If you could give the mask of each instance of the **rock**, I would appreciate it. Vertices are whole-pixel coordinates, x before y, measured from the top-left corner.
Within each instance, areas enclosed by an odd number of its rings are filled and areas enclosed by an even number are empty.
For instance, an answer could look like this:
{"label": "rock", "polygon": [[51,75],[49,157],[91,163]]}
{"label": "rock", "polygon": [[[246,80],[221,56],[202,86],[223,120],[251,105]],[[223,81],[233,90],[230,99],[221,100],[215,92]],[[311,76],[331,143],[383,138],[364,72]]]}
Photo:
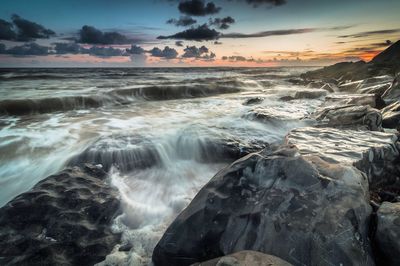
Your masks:
{"label": "rock", "polygon": [[385,84],[380,84],[371,86],[358,89],[358,92],[362,94],[374,94],[381,97],[384,93],[390,86],[391,85],[387,83]]}
{"label": "rock", "polygon": [[305,116],[302,114],[291,114],[283,112],[280,112],[276,110],[262,107],[257,107],[259,108],[254,108],[254,109],[247,112],[243,117],[247,119],[252,120],[258,121],[263,123],[272,124],[279,124],[297,121],[303,118]]}
{"label": "rock", "polygon": [[316,70],[307,72],[301,75],[302,78],[310,80],[333,79],[339,80],[343,82],[347,80],[360,80],[369,77],[369,73],[368,66],[364,61],[360,61],[356,62],[344,62],[335,64],[331,66],[325,67],[321,69]]}
{"label": "rock", "polygon": [[105,171],[109,171],[111,167],[115,167],[122,172],[129,172],[134,170],[143,169],[155,166],[162,166],[165,162],[165,156],[178,158],[191,159],[201,162],[231,162],[252,152],[256,152],[268,147],[268,143],[259,141],[255,142],[242,140],[231,135],[214,132],[211,129],[194,126],[182,129],[177,135],[170,138],[160,139],[154,142],[143,136],[139,135],[112,135],[100,138],[82,152],[70,159],[68,166],[78,166],[86,163],[97,164],[101,164]]}
{"label": "rock", "polygon": [[295,99],[294,97],[290,96],[285,96],[278,98],[283,101],[291,101]]}
{"label": "rock", "polygon": [[298,150],[292,146],[282,146],[258,153],[254,153],[238,160],[228,167],[222,170],[203,187],[190,204],[175,220],[169,227],[155,248],[152,259],[155,265],[186,265],[226,255],[241,250],[253,250],[276,256],[296,265],[373,265],[367,236],[368,228],[368,218],[372,212],[369,205],[368,182],[364,174],[352,166],[326,162],[317,157],[300,155]]}
{"label": "rock", "polygon": [[119,241],[120,235],[112,233],[110,227],[114,218],[119,212],[119,205],[118,192],[108,184],[106,173],[97,167],[87,165],[81,168],[69,168],[55,175],[50,176],[40,182],[29,191],[18,196],[0,209],[0,265],[92,265],[103,260]]}
{"label": "rock", "polygon": [[361,127],[366,128],[369,130],[378,131],[382,130],[382,116],[379,111],[368,106],[345,105],[343,106],[329,106],[315,112],[313,116],[320,124],[320,126],[343,127]]}
{"label": "rock", "polygon": [[329,92],[337,92],[338,90],[337,86],[333,84],[329,83],[324,84],[321,88],[323,90],[325,90]]}
{"label": "rock", "polygon": [[383,99],[387,102],[392,103],[396,101],[400,101],[400,75],[399,73],[393,81],[390,87],[386,90],[382,96]]}
{"label": "rock", "polygon": [[144,136],[132,134],[134,135],[113,135],[99,138],[87,148],[84,151],[70,159],[67,165],[72,166],[81,165],[87,163],[96,164],[101,164],[104,170],[109,171],[113,165],[114,166],[124,173],[136,169],[141,169],[150,167],[161,163],[161,158],[154,144]]}
{"label": "rock", "polygon": [[377,212],[377,230],[375,236],[375,240],[380,251],[384,256],[385,262],[386,263],[382,265],[400,265],[400,257],[398,256],[400,253],[400,203],[395,203],[383,202]]}
{"label": "rock", "polygon": [[294,96],[295,99],[314,99],[326,96],[328,94],[326,90],[322,89],[312,89],[314,90],[309,90],[297,91]]}
{"label": "rock", "polygon": [[346,129],[324,128],[305,127],[293,130],[287,135],[286,140],[287,144],[295,145],[299,150],[300,154],[317,156],[328,162],[339,163],[354,166],[366,174],[370,181],[371,190],[390,184],[391,185],[397,182],[400,175],[398,160],[399,158],[399,151],[397,147],[398,137],[396,134],[372,131],[365,131]]}
{"label": "rock", "polygon": [[400,129],[400,102],[398,101],[397,101],[388,106],[383,109],[382,110],[382,119],[383,117],[382,123],[383,127],[387,128],[391,128]]}
{"label": "rock", "polygon": [[247,100],[242,104],[246,105],[251,105],[258,104],[264,101],[264,98],[260,97],[253,97],[255,98],[251,98]]}
{"label": "rock", "polygon": [[293,265],[277,257],[259,252],[247,250],[248,251],[240,251],[233,254],[228,255],[214,259],[205,262],[197,263],[193,264],[192,266],[290,266]]}
{"label": "rock", "polygon": [[319,89],[325,85],[325,82],[321,81],[311,81],[313,82],[309,82],[306,87],[308,88],[315,89]]}
{"label": "rock", "polygon": [[371,63],[377,66],[384,67],[389,67],[393,69],[399,69],[400,65],[400,41],[397,41],[390,46],[372,59]]}
{"label": "rock", "polygon": [[346,105],[357,105],[362,106],[367,105],[373,108],[377,108],[377,103],[380,103],[379,97],[373,94],[334,94],[326,96],[324,106],[328,106],[339,105],[343,106]]}

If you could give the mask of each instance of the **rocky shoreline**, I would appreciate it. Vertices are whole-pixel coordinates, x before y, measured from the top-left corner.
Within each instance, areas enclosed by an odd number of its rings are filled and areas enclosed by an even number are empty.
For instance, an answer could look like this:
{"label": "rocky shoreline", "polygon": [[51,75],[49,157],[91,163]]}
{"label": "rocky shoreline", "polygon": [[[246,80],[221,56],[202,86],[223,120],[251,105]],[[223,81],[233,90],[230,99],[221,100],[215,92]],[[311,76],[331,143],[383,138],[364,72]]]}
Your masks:
{"label": "rocky shoreline", "polygon": [[[191,202],[170,225],[155,248],[152,259],[155,265],[389,265],[399,265],[400,240],[400,146],[398,130],[400,126],[400,76],[396,76],[399,61],[392,60],[400,55],[399,41],[369,62],[343,63],[304,74],[289,82],[306,85],[306,89],[291,96],[283,96],[282,101],[325,98],[324,104],[309,116],[298,116],[307,126],[291,130],[280,144],[256,143],[243,143],[239,140],[228,136],[217,136],[204,140],[197,160],[234,162],[216,174],[199,192]],[[121,246],[120,234],[112,232],[111,223],[120,213],[120,199],[117,191],[110,182],[107,173],[114,165],[124,172],[151,167],[160,163],[155,147],[142,136],[118,136],[118,149],[110,149],[101,139],[70,160],[68,168],[41,181],[29,191],[18,196],[0,209],[0,265],[91,265],[102,262],[115,247],[123,252],[129,252],[131,245]],[[242,118],[263,123],[291,123],[286,117],[259,106],[263,98],[258,97],[242,103],[254,107]]]}

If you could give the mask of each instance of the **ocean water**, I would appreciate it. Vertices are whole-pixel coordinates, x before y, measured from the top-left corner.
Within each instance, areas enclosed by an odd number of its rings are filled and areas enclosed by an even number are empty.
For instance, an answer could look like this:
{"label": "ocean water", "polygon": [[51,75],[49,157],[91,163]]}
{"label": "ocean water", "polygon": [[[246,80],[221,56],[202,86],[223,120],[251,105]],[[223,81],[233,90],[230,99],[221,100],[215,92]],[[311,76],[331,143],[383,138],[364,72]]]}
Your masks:
{"label": "ocean water", "polygon": [[[103,160],[110,174],[111,182],[120,192],[123,214],[114,220],[113,231],[122,233],[122,244],[132,244],[131,252],[118,252],[118,245],[101,265],[148,265],[151,261],[152,250],[169,224],[180,211],[187,206],[196,193],[213,175],[233,161],[215,148],[222,143],[239,143],[244,144],[281,142],[288,130],[306,125],[300,118],[312,112],[321,103],[323,99],[299,99],[291,101],[281,101],[280,97],[293,95],[297,91],[306,89],[287,81],[310,69],[306,68],[149,68],[105,69],[0,69],[0,207],[16,196],[28,190],[39,181],[71,164],[84,153],[88,159]],[[279,118],[271,122],[250,119],[248,113],[258,107]],[[244,105],[244,101],[254,97],[263,97],[264,101],[256,105]]]}

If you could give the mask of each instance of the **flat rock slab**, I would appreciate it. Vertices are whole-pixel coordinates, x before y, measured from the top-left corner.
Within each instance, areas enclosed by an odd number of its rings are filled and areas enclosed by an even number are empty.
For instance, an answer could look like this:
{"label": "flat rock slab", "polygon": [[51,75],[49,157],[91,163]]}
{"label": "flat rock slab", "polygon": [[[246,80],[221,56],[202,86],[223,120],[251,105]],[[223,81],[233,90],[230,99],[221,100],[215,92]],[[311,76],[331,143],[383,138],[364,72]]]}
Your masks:
{"label": "flat rock slab", "polygon": [[270,255],[259,252],[247,250],[246,251],[242,251],[232,254],[204,262],[198,263],[193,264],[192,266],[291,266],[293,265],[275,256]]}
{"label": "flat rock slab", "polygon": [[399,258],[400,251],[400,203],[383,202],[378,210],[377,215],[377,230],[375,235],[375,239],[381,252],[384,254],[385,260],[385,265],[400,265],[400,256]]}
{"label": "flat rock slab", "polygon": [[111,232],[110,226],[114,217],[118,214],[119,206],[118,192],[108,184],[105,172],[98,168],[87,165],[81,168],[76,167],[67,169],[55,175],[50,176],[37,184],[29,191],[18,196],[0,209],[0,265],[92,265],[103,260],[119,241],[120,236]]}
{"label": "flat rock slab", "polygon": [[306,127],[293,130],[286,136],[286,143],[294,145],[298,148],[300,153],[304,155],[315,155],[329,162],[353,165],[367,174],[370,180],[374,184],[379,183],[387,170],[391,170],[399,156],[399,151],[397,147],[398,136],[396,134],[373,131],[366,131],[346,129]]}
{"label": "flat rock slab", "polygon": [[327,96],[326,96],[324,105],[326,106],[339,105],[367,105],[373,108],[377,106],[376,102],[377,98],[375,94],[332,94]]}
{"label": "flat rock slab", "polygon": [[368,182],[364,174],[352,166],[328,163],[317,157],[309,156],[302,156],[294,146],[281,146],[254,153],[238,160],[218,173],[203,187],[190,204],[175,220],[169,227],[155,248],[152,259],[155,265],[187,265],[227,255],[242,250],[253,250],[276,256],[296,265],[373,265],[368,238],[368,218],[372,212],[369,203]]}

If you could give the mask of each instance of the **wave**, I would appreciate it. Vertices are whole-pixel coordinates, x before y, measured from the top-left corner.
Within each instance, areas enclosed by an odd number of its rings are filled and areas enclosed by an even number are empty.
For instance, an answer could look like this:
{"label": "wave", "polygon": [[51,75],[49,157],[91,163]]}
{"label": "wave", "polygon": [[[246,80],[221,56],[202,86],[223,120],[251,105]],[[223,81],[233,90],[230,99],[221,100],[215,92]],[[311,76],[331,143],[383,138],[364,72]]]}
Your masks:
{"label": "wave", "polygon": [[107,105],[113,106],[129,104],[138,99],[159,101],[164,100],[168,100],[214,96],[220,94],[234,93],[242,91],[239,88],[232,86],[214,84],[206,86],[201,85],[167,86],[151,86],[127,89],[116,89],[101,95],[75,96],[56,97],[32,99],[10,99],[0,101],[0,114],[7,115],[23,115],[39,113],[49,113],[53,112],[75,110],[92,108],[96,108]]}

